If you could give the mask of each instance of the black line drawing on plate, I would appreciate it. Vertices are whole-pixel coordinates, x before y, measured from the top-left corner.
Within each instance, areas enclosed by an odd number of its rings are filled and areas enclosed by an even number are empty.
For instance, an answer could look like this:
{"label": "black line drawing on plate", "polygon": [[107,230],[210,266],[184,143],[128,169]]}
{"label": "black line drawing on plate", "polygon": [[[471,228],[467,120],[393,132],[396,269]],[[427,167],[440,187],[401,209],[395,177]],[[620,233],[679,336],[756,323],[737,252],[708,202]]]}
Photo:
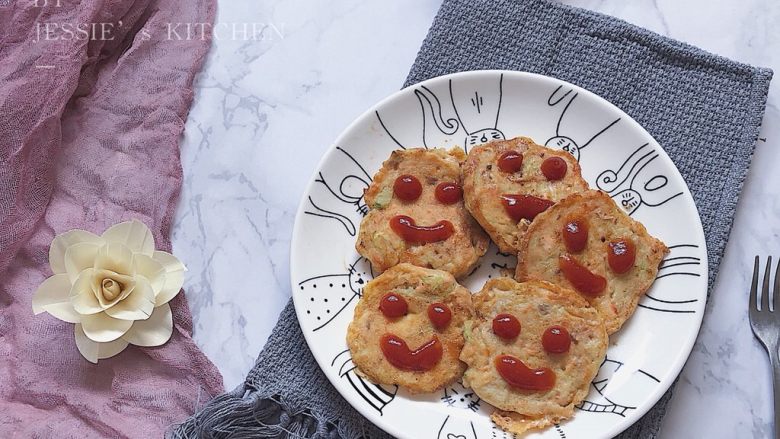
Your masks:
{"label": "black line drawing on plate", "polygon": [[325,274],[309,278],[298,283],[300,294],[306,295],[305,302],[306,319],[310,319],[314,327],[313,332],[320,330],[332,321],[354,300],[362,296],[363,288],[368,281],[373,278],[373,273],[369,262],[364,257],[358,257],[356,261],[349,266],[346,273]]}
{"label": "black line drawing on plate", "polygon": [[[440,401],[448,407],[475,412],[480,411],[481,405],[481,399],[470,389],[463,386],[462,381],[457,381],[444,389]],[[442,423],[436,439],[449,439],[478,438],[474,424],[465,417],[456,415],[452,416],[447,415]],[[494,426],[492,426],[492,438],[509,439],[513,436]]]}
{"label": "black line drawing on plate", "polygon": [[436,439],[479,439],[472,421],[465,421],[461,419],[447,415],[440,427]]}
{"label": "black line drawing on plate", "polygon": [[[697,256],[699,246],[694,244],[677,244],[669,247],[670,252],[660,265],[656,279],[660,280],[674,276],[685,276],[700,277],[699,269],[701,265],[701,258]],[[641,300],[638,306],[642,308],[654,311],[679,314],[688,314],[695,313],[694,304],[698,302],[698,298],[684,298],[659,296],[666,290],[658,288],[647,293]]]}
{"label": "black line drawing on plate", "polygon": [[449,407],[454,407],[466,409],[476,412],[480,409],[481,399],[472,391],[464,387],[462,381],[458,381],[449,386],[444,388],[443,395],[440,399],[443,403]]}
{"label": "black line drawing on plate", "polygon": [[363,192],[370,184],[372,179],[364,167],[351,154],[337,145],[336,150],[341,153],[343,158],[349,162],[353,168],[353,172],[341,178],[326,178],[321,170],[311,191],[323,197],[316,197],[310,194],[308,200],[310,206],[304,213],[309,215],[332,219],[342,224],[350,236],[356,236],[357,230],[353,217],[355,212],[363,216],[367,215],[368,209],[363,198]]}
{"label": "black line drawing on plate", "polygon": [[615,389],[610,389],[609,397],[605,396],[605,391],[612,377],[623,367],[624,363],[607,357],[602,363],[598,373],[591,384],[596,391],[596,394],[590,393],[585,400],[576,406],[579,410],[596,413],[606,413],[624,417],[628,411],[637,409],[636,405],[629,404],[631,397],[635,395],[648,395],[661,381],[651,374],[641,369],[634,371],[628,381],[623,382],[623,385]]}
{"label": "black line drawing on plate", "polygon": [[353,362],[348,349],[337,354],[331,362],[332,367],[338,367],[338,373],[339,377],[346,379],[354,390],[373,408],[381,415],[384,408],[394,400],[398,390],[398,386],[385,386],[374,384],[360,376],[356,371],[356,367]]}
{"label": "black line drawing on plate", "polygon": [[463,146],[467,154],[470,147],[497,140],[505,140],[505,136],[502,131],[498,129],[498,125],[503,97],[503,74],[500,74],[498,84],[498,92],[496,97],[495,90],[483,91],[475,90],[472,94],[463,89],[454,90],[452,80],[449,81],[449,90],[452,103],[457,118],[466,134]]}
{"label": "black line drawing on plate", "polygon": [[554,424],[554,427],[556,431],[559,435],[560,439],[566,439],[566,435],[562,428],[559,424]]}
{"label": "black line drawing on plate", "polygon": [[[422,142],[425,148],[436,147],[435,141],[429,139],[435,134],[432,130],[435,125],[439,132],[449,136],[454,135],[462,125],[456,118],[447,118],[442,115],[442,109],[440,100],[430,89],[425,86],[421,86],[413,91],[420,104],[423,116],[422,121]],[[450,79],[450,89],[452,82]]]}
{"label": "black line drawing on plate", "polygon": [[461,143],[466,153],[470,147],[496,140],[504,140],[505,136],[498,126],[503,96],[503,74],[500,74],[496,82],[480,82],[479,89],[475,89],[471,83],[467,86],[459,86],[459,82],[448,81],[448,96],[439,96],[427,86],[420,85],[413,89],[413,94],[419,104],[421,119],[419,135],[414,138],[400,138],[399,133],[393,134],[387,115],[383,116],[377,110],[375,114],[382,128],[397,146],[403,149],[420,146],[427,148],[453,146]]}
{"label": "black line drawing on plate", "polygon": [[597,187],[606,192],[630,215],[643,205],[650,207],[660,206],[684,194],[669,184],[669,179],[653,166],[660,154],[649,145],[649,143],[645,143],[632,152],[617,170],[606,170],[597,177]]}
{"label": "black line drawing on plate", "polygon": [[579,94],[571,88],[559,85],[548,98],[547,102],[548,106],[553,107],[560,106],[561,110],[556,127],[555,135],[549,138],[545,143],[547,147],[560,149],[569,152],[579,161],[580,157],[580,152],[593,142],[597,138],[614,126],[622,119],[618,118],[606,124],[593,129],[586,133],[575,133],[563,126],[565,123],[565,117],[576,100]]}

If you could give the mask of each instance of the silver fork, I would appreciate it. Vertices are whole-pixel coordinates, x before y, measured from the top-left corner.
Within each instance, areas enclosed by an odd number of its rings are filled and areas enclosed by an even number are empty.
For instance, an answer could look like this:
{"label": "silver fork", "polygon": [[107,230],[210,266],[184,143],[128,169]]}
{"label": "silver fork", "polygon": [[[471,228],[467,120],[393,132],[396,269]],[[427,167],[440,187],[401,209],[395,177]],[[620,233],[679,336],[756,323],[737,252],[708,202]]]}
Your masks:
{"label": "silver fork", "polygon": [[774,426],[776,439],[780,439],[780,355],[778,351],[780,338],[780,259],[775,270],[775,277],[771,303],[769,297],[770,274],[772,257],[768,257],[763,277],[760,304],[757,295],[760,266],[760,259],[757,255],[755,259],[749,303],[749,319],[753,333],[760,341],[767,351],[773,371],[774,407],[775,419]]}

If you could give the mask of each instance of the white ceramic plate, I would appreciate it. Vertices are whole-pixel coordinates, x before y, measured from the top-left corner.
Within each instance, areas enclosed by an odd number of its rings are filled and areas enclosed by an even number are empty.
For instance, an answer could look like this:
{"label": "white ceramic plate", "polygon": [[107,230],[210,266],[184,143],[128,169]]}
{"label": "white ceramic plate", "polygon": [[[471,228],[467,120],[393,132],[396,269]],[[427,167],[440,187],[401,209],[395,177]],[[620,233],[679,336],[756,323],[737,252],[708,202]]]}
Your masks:
{"label": "white ceramic plate", "polygon": [[[325,155],[304,196],[296,217],[291,250],[291,278],[296,312],[306,340],[322,370],[342,396],[363,415],[390,434],[402,438],[477,439],[512,437],[495,427],[488,418],[492,408],[458,383],[434,394],[412,395],[393,386],[377,386],[356,375],[344,337],[363,286],[373,275],[369,264],[354,251],[355,234],[367,209],[361,195],[382,163],[394,149],[416,147],[471,147],[476,144],[523,135],[554,148],[569,150],[581,163],[584,176],[591,186],[607,192],[630,214],[672,249],[662,264],[656,282],[622,330],[612,336],[606,358],[586,398],[570,420],[529,437],[578,439],[609,438],[629,427],[656,403],[679,374],[697,337],[705,305],[708,272],[706,246],[698,212],[684,180],[661,146],[634,120],[606,100],[564,81],[533,74],[505,71],[473,71],[435,78],[399,91],[362,115],[342,133]],[[478,291],[489,276],[498,276],[501,268],[515,265],[514,257],[501,255],[492,246],[478,268],[462,283],[472,291]]]}

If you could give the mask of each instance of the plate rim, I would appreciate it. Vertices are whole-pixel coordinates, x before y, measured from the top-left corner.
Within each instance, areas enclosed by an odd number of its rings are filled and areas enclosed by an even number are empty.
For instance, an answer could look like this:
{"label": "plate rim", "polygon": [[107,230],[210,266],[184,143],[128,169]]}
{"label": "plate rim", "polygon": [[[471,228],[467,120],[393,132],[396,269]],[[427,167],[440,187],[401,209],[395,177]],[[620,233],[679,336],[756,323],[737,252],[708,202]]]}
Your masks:
{"label": "plate rim", "polygon": [[[309,180],[302,193],[295,216],[290,243],[289,265],[291,294],[298,324],[301,325],[303,311],[296,298],[295,280],[297,276],[295,261],[298,255],[297,244],[300,234],[301,220],[306,209],[305,203],[307,194],[311,193],[319,172],[334,152],[341,141],[361,123],[387,104],[402,97],[411,90],[421,85],[457,78],[501,75],[543,82],[552,81],[595,99],[617,111],[627,122],[653,142],[660,151],[659,156],[666,165],[672,167],[682,181],[685,193],[691,197],[692,212],[697,226],[697,234],[695,238],[702,246],[704,274],[704,293],[702,299],[695,312],[700,316],[695,323],[696,330],[688,337],[681,350],[668,370],[673,372],[668,383],[661,383],[648,398],[652,403],[632,413],[631,421],[618,423],[605,433],[605,438],[611,438],[623,432],[636,423],[650,411],[678,379],[693,350],[694,345],[700,334],[708,297],[710,275],[708,248],[698,207],[686,180],[661,144],[638,122],[615,104],[595,93],[565,80],[546,75],[524,71],[495,69],[484,69],[457,72],[433,77],[407,86],[383,98],[355,117],[339,134],[322,154],[310,176]],[[408,437],[406,433],[392,423],[380,423],[382,417],[360,405],[353,403],[351,395],[344,395],[323,367],[328,361],[320,356],[312,347],[314,341],[308,333],[301,328],[308,348],[321,371],[335,389],[349,405],[378,428],[396,437]]]}

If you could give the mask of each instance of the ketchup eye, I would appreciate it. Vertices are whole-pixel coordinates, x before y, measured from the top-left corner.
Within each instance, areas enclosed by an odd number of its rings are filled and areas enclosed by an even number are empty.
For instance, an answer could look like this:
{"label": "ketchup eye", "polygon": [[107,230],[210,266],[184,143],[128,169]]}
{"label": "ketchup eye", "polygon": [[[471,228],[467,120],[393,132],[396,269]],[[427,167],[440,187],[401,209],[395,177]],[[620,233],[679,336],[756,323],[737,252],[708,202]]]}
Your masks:
{"label": "ketchup eye", "polygon": [[571,344],[571,338],[569,333],[565,327],[557,325],[549,327],[543,334],[542,341],[544,349],[549,353],[556,353],[556,354],[568,352]]}
{"label": "ketchup eye", "polygon": [[492,322],[492,327],[494,334],[503,339],[509,340],[517,337],[521,331],[521,325],[518,319],[511,314],[506,313],[502,313],[495,316]]}
{"label": "ketchup eye", "polygon": [[506,173],[514,173],[519,171],[522,169],[523,159],[523,155],[519,152],[510,150],[505,152],[499,157],[498,162],[498,166],[500,170]]}
{"label": "ketchup eye", "polygon": [[435,189],[435,196],[437,200],[443,204],[453,204],[461,200],[463,192],[461,187],[457,183],[449,182],[444,182],[437,185]]}
{"label": "ketchup eye", "polygon": [[446,304],[437,302],[432,304],[428,306],[427,312],[429,319],[434,327],[439,330],[446,328],[450,321],[452,317],[452,313],[450,309]]}
{"label": "ketchup eye", "polygon": [[541,170],[547,179],[551,181],[555,181],[560,180],[564,178],[566,174],[568,165],[565,160],[559,157],[550,157],[543,161],[541,166]]}
{"label": "ketchup eye", "polygon": [[411,175],[401,175],[394,181],[393,189],[396,197],[404,201],[413,201],[419,198],[422,192],[422,186],[419,180],[415,177]]}
{"label": "ketchup eye", "polygon": [[389,318],[396,318],[404,316],[408,313],[408,303],[402,296],[395,293],[387,293],[381,298],[379,308],[383,315]]}

